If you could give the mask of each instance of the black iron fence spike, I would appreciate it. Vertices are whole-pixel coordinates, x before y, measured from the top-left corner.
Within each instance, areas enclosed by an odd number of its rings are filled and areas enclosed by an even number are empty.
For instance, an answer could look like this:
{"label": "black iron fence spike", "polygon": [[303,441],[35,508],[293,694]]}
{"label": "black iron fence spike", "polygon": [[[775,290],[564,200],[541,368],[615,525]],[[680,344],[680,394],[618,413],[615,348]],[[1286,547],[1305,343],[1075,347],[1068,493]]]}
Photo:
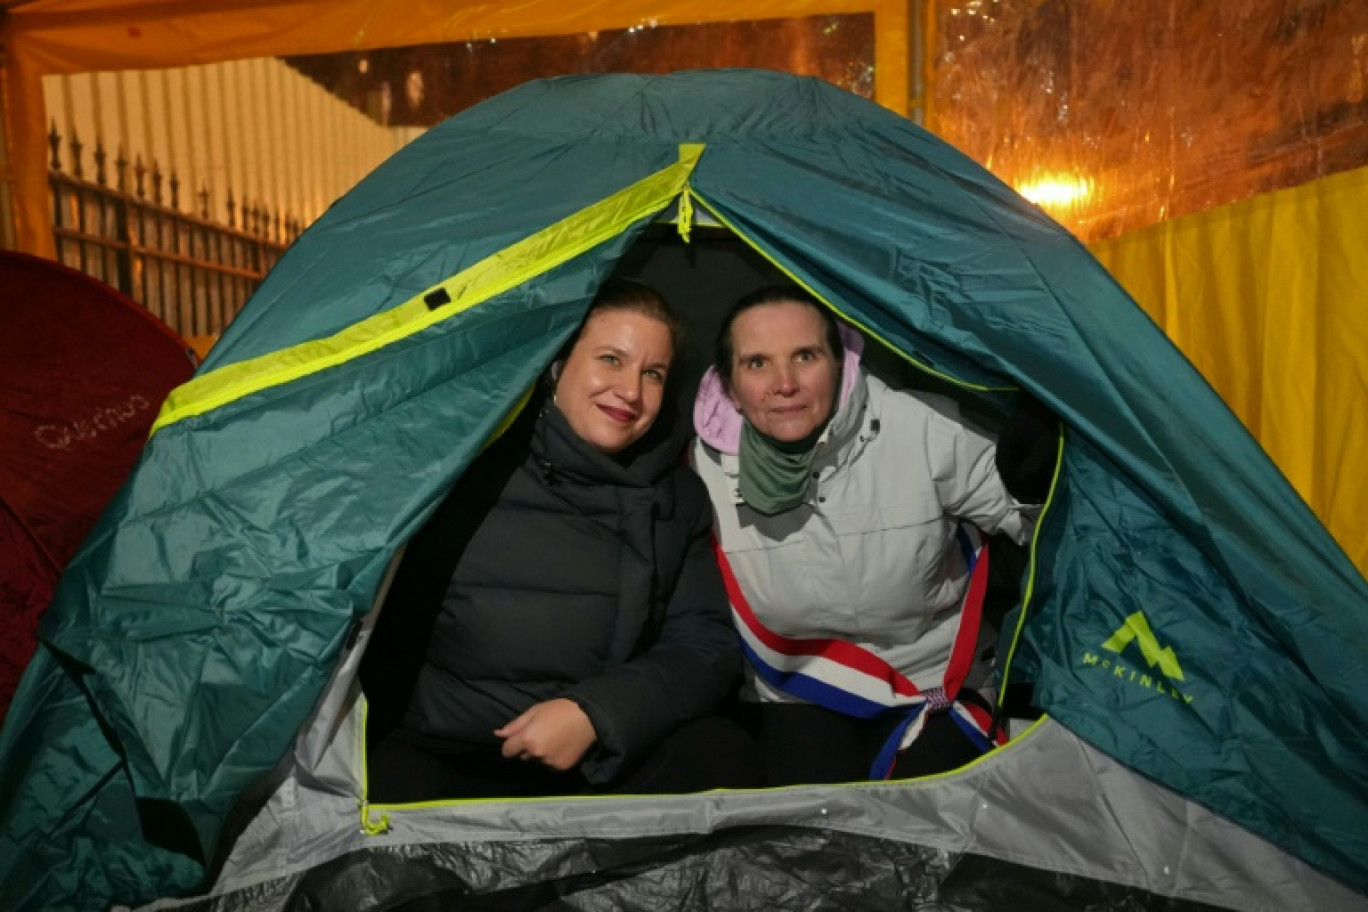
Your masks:
{"label": "black iron fence spike", "polygon": [[56,171],[61,171],[60,149],[62,138],[58,132],[54,119],[48,136],[48,140],[51,151],[50,165],[50,169]]}
{"label": "black iron fence spike", "polygon": [[72,135],[67,147],[71,150],[72,165],[70,173],[78,179],[83,177],[83,171],[81,157],[83,146],[79,139],[78,133],[73,126]]}

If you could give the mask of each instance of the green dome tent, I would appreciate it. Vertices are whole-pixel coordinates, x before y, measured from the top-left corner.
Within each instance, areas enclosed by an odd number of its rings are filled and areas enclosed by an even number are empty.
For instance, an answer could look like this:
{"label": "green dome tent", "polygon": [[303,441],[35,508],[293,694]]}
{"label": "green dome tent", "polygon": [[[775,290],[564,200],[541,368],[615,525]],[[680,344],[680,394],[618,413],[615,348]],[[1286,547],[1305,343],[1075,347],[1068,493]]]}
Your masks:
{"label": "green dome tent", "polygon": [[[986,880],[1039,892],[1042,876],[1064,894],[1132,908],[1136,895],[1248,908],[1368,906],[1368,585],[1219,398],[1078,242],[982,169],[908,121],[816,80],[748,70],[569,78],[527,84],[448,121],[388,160],[295,242],[189,383],[169,397],[137,469],[66,572],[0,739],[0,885],[16,908],[101,907],[213,889],[203,908],[350,908],[427,895],[485,894],[530,908],[567,896],[589,908],[662,905],[661,895],[698,908],[765,907],[797,887],[775,871],[822,871],[823,891],[875,909],[923,899],[991,909]],[[371,807],[365,801],[364,702],[354,681],[383,584],[397,552],[524,397],[607,275],[627,264],[647,279],[668,260],[698,270],[666,294],[702,298],[718,273],[778,270],[805,285],[919,375],[994,410],[1020,387],[1046,403],[1066,425],[1058,474],[1029,558],[1020,634],[1011,638],[1009,678],[1030,680],[1045,718],[1007,746],[959,773],[926,781],[668,797]],[[679,237],[666,241],[653,226],[669,211]],[[730,240],[703,239],[704,216]]]}

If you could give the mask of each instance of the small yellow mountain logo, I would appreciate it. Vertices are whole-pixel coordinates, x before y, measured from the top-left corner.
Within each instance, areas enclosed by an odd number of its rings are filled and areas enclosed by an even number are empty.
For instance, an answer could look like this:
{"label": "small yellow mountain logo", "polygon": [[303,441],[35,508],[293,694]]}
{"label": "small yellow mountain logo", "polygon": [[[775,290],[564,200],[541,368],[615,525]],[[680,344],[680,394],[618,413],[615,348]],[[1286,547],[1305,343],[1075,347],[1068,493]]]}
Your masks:
{"label": "small yellow mountain logo", "polygon": [[1102,648],[1118,654],[1134,641],[1137,641],[1144,659],[1151,669],[1157,668],[1170,680],[1183,681],[1184,677],[1181,667],[1171,647],[1161,648],[1142,611],[1137,611],[1125,619],[1121,627],[1116,630],[1109,639],[1102,644]]}
{"label": "small yellow mountain logo", "polygon": [[[1172,648],[1160,645],[1142,611],[1137,611],[1125,619],[1121,626],[1104,642],[1096,653],[1085,648],[1081,656],[1083,664],[1106,674],[1110,680],[1170,697],[1183,705],[1192,705],[1195,695],[1178,689],[1184,681],[1184,673]],[[1146,667],[1134,667],[1122,654],[1133,643],[1137,643]]]}

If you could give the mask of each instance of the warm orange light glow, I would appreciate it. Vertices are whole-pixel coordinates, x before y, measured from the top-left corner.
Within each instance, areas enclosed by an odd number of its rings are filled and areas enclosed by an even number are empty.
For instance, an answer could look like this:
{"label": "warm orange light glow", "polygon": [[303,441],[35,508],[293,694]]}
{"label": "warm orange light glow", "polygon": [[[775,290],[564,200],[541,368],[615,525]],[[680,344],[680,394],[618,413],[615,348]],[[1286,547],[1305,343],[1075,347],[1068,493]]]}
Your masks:
{"label": "warm orange light glow", "polygon": [[1084,178],[1044,178],[1020,185],[1017,190],[1025,198],[1045,209],[1057,208],[1077,204],[1092,193],[1092,181]]}

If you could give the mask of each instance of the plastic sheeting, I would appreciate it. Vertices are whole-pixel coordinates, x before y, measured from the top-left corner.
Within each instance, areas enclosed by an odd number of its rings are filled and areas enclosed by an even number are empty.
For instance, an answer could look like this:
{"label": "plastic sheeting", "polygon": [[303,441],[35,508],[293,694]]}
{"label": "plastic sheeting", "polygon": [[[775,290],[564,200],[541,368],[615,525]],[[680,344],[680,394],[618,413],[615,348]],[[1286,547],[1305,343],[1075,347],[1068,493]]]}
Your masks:
{"label": "plastic sheeting", "polygon": [[873,13],[875,34],[875,98],[900,114],[908,110],[913,28],[908,4],[902,0],[651,0],[598,0],[569,4],[556,0],[524,0],[495,4],[455,3],[427,0],[395,5],[369,0],[243,0],[231,3],[196,0],[173,4],[149,4],[132,0],[34,0],[11,9],[3,21],[7,54],[4,90],[17,243],[21,250],[51,256],[52,242],[47,206],[46,143],[47,121],[40,80],[46,74],[183,66],[254,57],[311,54],[477,39],[564,35],[648,25],[669,25],[781,18],[837,13]]}
{"label": "plastic sheeting", "polygon": [[466,912],[525,910],[583,910],[589,912],[680,909],[875,912],[994,912],[1008,908],[1041,912],[1198,912],[1219,907],[1161,897],[1139,888],[1037,870],[994,859],[950,853],[897,841],[807,828],[757,827],[732,829],[699,837],[678,837],[650,840],[533,842],[516,845],[479,842],[364,850],[299,876],[187,907],[187,912],[238,912],[271,909],[293,912],[379,908],[408,912],[456,908]]}
{"label": "plastic sheeting", "polygon": [[424,129],[515,86],[553,74],[628,72],[664,74],[681,70],[717,67],[739,67],[769,69],[817,77],[868,99],[873,94],[874,21],[870,14],[834,14],[788,18],[669,26],[658,25],[586,32],[573,35],[457,42],[387,49],[285,57],[285,62],[385,126]]}
{"label": "plastic sheeting", "polygon": [[[146,908],[223,912],[372,908],[439,909],[873,909],[1139,912],[1217,907],[1253,912],[1368,909],[1368,898],[1358,896],[1241,829],[1134,774],[1047,719],[1004,749],[955,774],[920,781],[671,796],[452,802],[391,809],[386,832],[368,835],[355,826],[360,705],[356,704],[321,758],[295,755],[300,764],[241,833],[216,883],[203,897],[157,902]],[[322,715],[306,742],[335,729]]]}
{"label": "plastic sheeting", "polygon": [[940,0],[937,7],[931,129],[1035,200],[1084,241],[1098,240],[1368,164],[1368,5],[1358,0],[1227,0],[1216,4],[1187,0],[1136,0],[1120,3],[1025,0]]}

